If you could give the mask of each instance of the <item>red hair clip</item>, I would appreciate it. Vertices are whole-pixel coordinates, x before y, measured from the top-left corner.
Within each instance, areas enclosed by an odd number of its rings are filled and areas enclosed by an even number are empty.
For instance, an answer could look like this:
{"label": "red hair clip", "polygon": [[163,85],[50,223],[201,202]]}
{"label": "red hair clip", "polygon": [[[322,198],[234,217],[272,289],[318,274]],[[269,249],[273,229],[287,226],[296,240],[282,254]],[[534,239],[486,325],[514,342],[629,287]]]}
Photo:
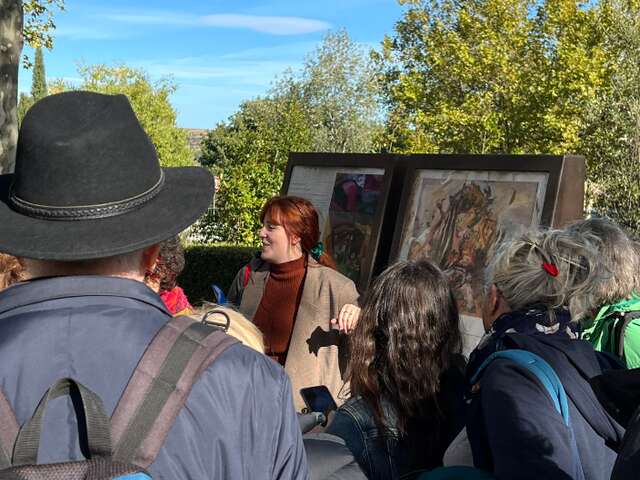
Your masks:
{"label": "red hair clip", "polygon": [[557,266],[553,264],[546,262],[542,262],[542,267],[547,273],[553,277],[557,276],[559,272]]}

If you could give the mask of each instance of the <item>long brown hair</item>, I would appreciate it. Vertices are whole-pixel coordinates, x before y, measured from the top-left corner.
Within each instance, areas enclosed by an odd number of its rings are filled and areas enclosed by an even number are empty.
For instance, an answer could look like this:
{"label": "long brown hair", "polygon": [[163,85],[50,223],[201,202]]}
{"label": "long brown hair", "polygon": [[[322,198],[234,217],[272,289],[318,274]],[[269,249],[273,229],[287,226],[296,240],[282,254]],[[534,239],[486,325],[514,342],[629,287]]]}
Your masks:
{"label": "long brown hair", "polygon": [[0,291],[22,280],[23,274],[23,267],[17,258],[11,255],[3,253],[0,253]]}
{"label": "long brown hair", "polygon": [[160,250],[155,268],[153,272],[148,272],[146,276],[159,283],[159,292],[169,291],[177,286],[177,278],[184,269],[185,265],[184,249],[178,236],[163,241],[160,245]]}
{"label": "long brown hair", "polygon": [[385,421],[382,404],[383,397],[390,403],[398,419],[398,427],[402,433],[406,431],[407,423],[412,417],[430,415],[436,418],[440,410],[437,399],[440,389],[441,375],[456,364],[455,358],[459,356],[462,346],[457,305],[446,277],[434,264],[427,260],[407,262],[400,262],[386,269],[373,283],[366,295],[359,321],[351,337],[351,360],[347,374],[352,395],[360,395],[372,411],[377,425],[384,429]]}
{"label": "long brown hair", "polygon": [[[288,236],[296,236],[300,238],[300,244],[304,253],[308,255],[317,244],[320,238],[320,233],[318,213],[310,201],[300,197],[292,196],[276,196],[267,201],[262,210],[260,216],[261,223],[268,214],[273,223],[283,227]],[[320,264],[336,270],[336,265],[334,261],[327,252],[324,252],[317,260]]]}

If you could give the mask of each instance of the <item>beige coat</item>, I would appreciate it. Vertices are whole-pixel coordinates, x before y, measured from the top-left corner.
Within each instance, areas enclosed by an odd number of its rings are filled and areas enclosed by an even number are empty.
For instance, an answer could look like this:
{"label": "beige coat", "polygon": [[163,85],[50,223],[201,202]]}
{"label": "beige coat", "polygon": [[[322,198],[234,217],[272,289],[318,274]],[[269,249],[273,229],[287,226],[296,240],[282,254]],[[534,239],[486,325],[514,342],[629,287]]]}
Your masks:
{"label": "beige coat", "polygon": [[[348,344],[346,336],[332,329],[330,321],[337,316],[343,306],[348,303],[357,304],[359,295],[353,282],[335,270],[320,265],[310,257],[299,307],[297,312],[285,366],[285,370],[291,379],[296,410],[300,411],[305,405],[299,393],[301,388],[320,385],[325,385],[332,394],[339,406],[345,399],[343,376],[345,372],[348,353]],[[244,268],[238,272],[229,292],[228,301],[238,306],[240,311],[249,319],[253,319],[261,300],[270,271],[268,263],[256,258],[249,264],[250,272],[248,284],[244,287]]]}

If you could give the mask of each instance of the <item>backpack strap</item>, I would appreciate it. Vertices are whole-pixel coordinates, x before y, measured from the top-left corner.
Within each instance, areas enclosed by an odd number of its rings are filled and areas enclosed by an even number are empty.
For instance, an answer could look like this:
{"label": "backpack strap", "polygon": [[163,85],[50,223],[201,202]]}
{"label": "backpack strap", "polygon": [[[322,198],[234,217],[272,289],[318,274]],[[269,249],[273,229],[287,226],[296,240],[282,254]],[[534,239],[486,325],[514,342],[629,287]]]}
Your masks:
{"label": "backpack strap", "polygon": [[558,376],[551,366],[543,359],[539,356],[529,351],[517,349],[510,349],[495,352],[485,359],[473,376],[471,380],[472,385],[476,384],[486,367],[494,360],[500,358],[510,360],[529,371],[535,376],[545,389],[553,403],[556,410],[562,417],[565,425],[569,426],[569,417],[568,402],[565,390]]}
{"label": "backpack strap", "polygon": [[114,459],[147,468],[153,462],[177,416],[199,376],[230,346],[238,342],[218,328],[183,317],[178,316],[171,319],[157,334],[149,345],[132,375],[112,416],[111,424],[114,449]]}
{"label": "backpack strap", "polygon": [[625,359],[624,347],[625,333],[628,326],[633,320],[640,318],[640,311],[630,311],[628,312],[617,312],[616,316],[616,320],[613,331],[615,352],[614,352],[619,358]]}
{"label": "backpack strap", "polygon": [[532,373],[544,388],[551,400],[556,410],[561,415],[570,435],[570,446],[573,453],[573,463],[574,473],[572,477],[575,480],[584,480],[585,477],[574,432],[570,422],[569,413],[568,401],[566,393],[561,381],[554,369],[540,356],[528,351],[519,349],[510,349],[495,352],[488,357],[480,366],[471,379],[471,384],[474,385],[479,381],[481,375],[488,365],[494,360],[499,358],[510,360]]}
{"label": "backpack strap", "polygon": [[249,282],[251,270],[250,271],[250,267],[247,263],[244,268],[243,281],[243,289],[244,287],[245,289]]}
{"label": "backpack strap", "polygon": [[11,465],[11,458],[15,442],[19,432],[19,426],[15,414],[2,389],[0,389],[0,469],[6,468]]}
{"label": "backpack strap", "polygon": [[31,465],[37,464],[38,453],[44,414],[50,401],[61,396],[72,396],[76,391],[82,408],[77,415],[78,428],[82,431],[80,425],[84,424],[89,458],[101,457],[110,459],[112,451],[109,423],[109,419],[105,411],[101,400],[96,394],[80,383],[70,378],[64,378],[59,380],[46,391],[35,410],[31,418],[24,423],[19,432],[13,450],[12,466]]}

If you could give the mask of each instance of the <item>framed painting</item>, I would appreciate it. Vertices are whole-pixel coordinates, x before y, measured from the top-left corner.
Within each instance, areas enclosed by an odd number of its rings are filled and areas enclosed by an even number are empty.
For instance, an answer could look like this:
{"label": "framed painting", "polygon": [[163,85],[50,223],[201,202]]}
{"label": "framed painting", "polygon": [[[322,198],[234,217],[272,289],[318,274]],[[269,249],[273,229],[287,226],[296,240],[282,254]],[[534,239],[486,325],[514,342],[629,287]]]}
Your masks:
{"label": "framed painting", "polygon": [[[579,181],[580,165],[584,166],[583,159],[547,156],[508,156],[418,155],[411,158],[406,177],[389,262],[429,258],[443,270],[451,282],[462,319],[461,328],[465,336],[465,352],[473,348],[483,333],[481,318],[484,283],[484,269],[494,250],[497,240],[517,228],[555,225],[580,216],[582,212],[582,195],[579,190],[575,195],[560,194],[560,185],[570,177],[581,186],[585,181]],[[564,203],[560,209],[559,200]]]}
{"label": "framed painting", "polygon": [[309,153],[291,153],[282,189],[282,194],[299,196],[311,200],[320,216],[321,241],[336,263],[339,271],[354,281],[360,292],[366,290],[372,277],[377,256],[382,225],[389,194],[394,164],[392,155],[375,155]]}

